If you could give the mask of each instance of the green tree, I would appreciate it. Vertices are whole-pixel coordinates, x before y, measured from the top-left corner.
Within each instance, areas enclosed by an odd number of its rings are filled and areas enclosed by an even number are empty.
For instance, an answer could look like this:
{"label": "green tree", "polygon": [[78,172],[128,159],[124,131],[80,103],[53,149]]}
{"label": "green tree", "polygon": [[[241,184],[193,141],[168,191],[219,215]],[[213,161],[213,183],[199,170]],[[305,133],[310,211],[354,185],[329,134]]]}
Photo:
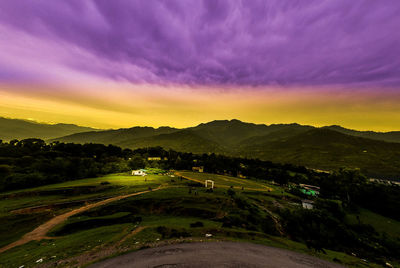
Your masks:
{"label": "green tree", "polygon": [[145,167],[145,163],[142,157],[137,155],[133,157],[128,161],[128,164],[129,168],[134,169],[140,169]]}

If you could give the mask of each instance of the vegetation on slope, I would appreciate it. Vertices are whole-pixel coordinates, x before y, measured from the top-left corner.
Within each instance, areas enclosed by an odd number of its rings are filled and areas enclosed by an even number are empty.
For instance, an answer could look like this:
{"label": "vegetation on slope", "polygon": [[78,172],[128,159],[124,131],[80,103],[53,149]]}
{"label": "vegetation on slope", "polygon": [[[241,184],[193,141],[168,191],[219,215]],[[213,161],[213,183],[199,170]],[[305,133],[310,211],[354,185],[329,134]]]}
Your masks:
{"label": "vegetation on slope", "polygon": [[78,143],[97,142],[107,145],[111,144],[132,149],[160,146],[164,148],[183,152],[202,153],[218,153],[233,156],[256,158],[269,161],[298,164],[319,169],[336,170],[342,167],[359,168],[369,176],[381,178],[399,179],[400,169],[400,143],[391,143],[380,140],[358,137],[363,135],[351,135],[351,131],[346,134],[327,128],[316,128],[294,124],[270,125],[270,126],[245,123],[235,120],[222,120],[199,125],[199,126],[183,130],[164,128],[159,129],[147,128],[135,128],[127,130],[116,130],[75,134],[67,137],[57,138],[61,141]]}
{"label": "vegetation on slope", "polygon": [[[74,215],[49,233],[50,239],[35,241],[7,251],[1,254],[0,265],[11,267],[23,265],[27,267],[36,265],[36,261],[43,258],[46,265],[75,267],[113,255],[146,247],[186,241],[225,240],[248,241],[286,248],[310,254],[351,267],[372,267],[390,262],[395,265],[399,250],[399,238],[385,235],[386,231],[375,227],[377,222],[366,223],[361,215],[369,210],[362,209],[359,213],[353,201],[348,202],[345,193],[343,199],[340,194],[336,200],[329,199],[324,193],[316,200],[314,210],[306,210],[301,207],[301,197],[288,193],[288,187],[273,185],[268,180],[241,179],[229,176],[188,172],[183,173],[195,179],[209,178],[216,180],[216,188],[212,191],[206,189],[203,185],[182,179],[178,176],[173,177],[150,175],[147,182],[145,178],[119,174],[90,179],[78,180],[29,190],[29,192],[46,190],[53,193],[53,202],[65,198],[53,190],[73,187],[94,186],[106,181],[115,186],[123,186],[117,190],[105,190],[101,195],[139,191],[155,184],[165,184],[165,189],[121,200]],[[11,226],[25,215],[16,213],[16,218],[6,221],[5,215],[14,213],[5,209],[9,204],[14,203],[14,208],[21,207],[20,196],[0,200],[0,206],[5,211],[0,219],[6,229],[14,230]],[[365,183],[358,173],[351,173],[354,187]],[[247,181],[253,186],[229,188]],[[26,226],[37,224],[32,217],[24,222]],[[51,213],[63,213],[64,208],[52,208]],[[347,190],[341,189],[328,191],[335,195]],[[337,179],[347,181],[345,171]],[[385,222],[380,222],[381,226],[391,218],[379,216]],[[272,187],[272,192],[265,191],[262,186]],[[79,196],[81,200],[89,196],[85,194]],[[361,212],[359,221],[356,216]],[[2,231],[1,238],[7,233]],[[21,234],[14,234],[14,239]],[[213,235],[206,239],[206,234]],[[292,179],[300,179],[293,175]],[[7,241],[13,239],[12,234]],[[260,189],[255,188],[258,184]]]}
{"label": "vegetation on slope", "polygon": [[398,178],[400,171],[400,143],[390,143],[357,137],[347,135],[334,131],[326,129],[313,129],[306,132],[290,137],[270,140],[262,137],[258,139],[258,144],[253,140],[251,145],[247,147],[244,143],[241,147],[242,155],[249,157],[256,157],[262,159],[266,159],[277,162],[290,163],[328,170],[336,170],[341,167],[358,168],[364,173],[373,177],[377,177]]}
{"label": "vegetation on slope", "polygon": [[39,138],[44,140],[68,135],[79,132],[85,132],[95,130],[92,128],[79,126],[71,124],[47,124],[39,123],[32,121],[23,120],[15,119],[11,119],[0,117],[0,139],[5,141],[9,141],[15,139]]}
{"label": "vegetation on slope", "polygon": [[377,140],[380,140],[390,142],[400,142],[400,131],[381,132],[369,131],[360,131],[349,129],[344,128],[340,126],[334,125],[330,126],[327,126],[326,128],[340,132],[344,134],[361,137]]}

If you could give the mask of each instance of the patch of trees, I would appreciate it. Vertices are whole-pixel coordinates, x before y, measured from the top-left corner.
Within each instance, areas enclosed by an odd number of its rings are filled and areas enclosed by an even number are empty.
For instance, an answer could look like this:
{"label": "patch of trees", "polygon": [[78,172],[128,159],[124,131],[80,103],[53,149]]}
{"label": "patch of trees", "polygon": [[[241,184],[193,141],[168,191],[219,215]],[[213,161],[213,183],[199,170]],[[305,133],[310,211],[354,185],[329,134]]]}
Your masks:
{"label": "patch of trees", "polygon": [[19,189],[26,188],[55,183],[71,180],[97,176],[110,173],[125,171],[129,169],[127,162],[128,157],[132,154],[131,150],[123,150],[120,148],[112,145],[88,144],[83,145],[68,143],[69,144],[55,142],[47,145],[43,140],[37,139],[26,139],[21,141],[13,140],[8,143],[0,143],[0,191]]}
{"label": "patch of trees", "polygon": [[400,254],[400,240],[380,234],[370,225],[359,223],[353,224],[346,222],[345,213],[339,202],[331,200],[317,199],[313,210],[302,209],[292,210],[285,209],[280,211],[280,215],[285,231],[293,240],[305,243],[308,247],[325,253],[324,248],[348,253],[348,254],[356,252],[360,256],[379,263],[385,264],[385,257],[397,258]]}
{"label": "patch of trees", "polygon": [[[198,155],[190,153],[183,153],[170,150],[166,151],[160,147],[131,150],[111,145],[106,146],[101,144],[79,144],[55,142],[48,144],[39,139],[26,139],[19,141],[14,139],[8,143],[0,142],[0,191],[20,189],[78,179],[143,168],[149,166],[154,168],[184,170],[191,170],[193,166],[204,166],[206,172],[236,176],[240,174],[245,176],[262,180],[275,180],[284,185],[291,177],[289,172],[302,173],[302,178],[312,178],[312,171],[305,168],[292,165],[275,163],[253,159],[238,158],[212,154],[206,154]],[[147,157],[156,157],[164,159],[160,161],[148,161]]]}
{"label": "patch of trees", "polygon": [[393,185],[392,186],[368,182],[367,178],[357,170],[342,169],[324,178],[320,181],[321,191],[321,197],[341,200],[346,208],[351,209],[357,209],[357,207],[361,207],[366,208],[374,212],[400,221],[400,215],[399,211],[400,203],[400,187]]}
{"label": "patch of trees", "polygon": [[188,237],[192,236],[190,235],[192,234],[183,228],[172,228],[164,226],[158,226],[156,229],[156,230],[162,237],[164,239],[175,238]]}
{"label": "patch of trees", "polygon": [[227,215],[223,217],[220,221],[222,221],[222,226],[228,228],[237,227],[246,229],[250,231],[261,231],[270,234],[276,235],[277,231],[273,220],[270,215],[263,213],[257,205],[256,202],[252,202],[247,198],[243,196],[239,196],[231,195],[232,207],[227,211]]}
{"label": "patch of trees", "polygon": [[[191,170],[193,166],[203,166],[206,172],[236,176],[243,175],[250,179],[274,181],[282,185],[293,183],[303,183],[321,186],[321,197],[331,199],[341,200],[346,208],[363,207],[385,216],[400,220],[398,209],[400,205],[400,187],[382,185],[369,183],[366,178],[357,170],[342,169],[331,174],[319,173],[301,166],[275,163],[256,159],[239,158],[213,154],[203,154],[199,155],[166,150],[159,147],[130,150],[111,145],[62,143],[58,142],[47,144],[41,139],[26,139],[21,141],[13,140],[8,143],[0,142],[0,191],[18,189],[90,177],[142,168],[149,166],[164,169]],[[162,161],[148,161],[147,157],[161,157]]]}

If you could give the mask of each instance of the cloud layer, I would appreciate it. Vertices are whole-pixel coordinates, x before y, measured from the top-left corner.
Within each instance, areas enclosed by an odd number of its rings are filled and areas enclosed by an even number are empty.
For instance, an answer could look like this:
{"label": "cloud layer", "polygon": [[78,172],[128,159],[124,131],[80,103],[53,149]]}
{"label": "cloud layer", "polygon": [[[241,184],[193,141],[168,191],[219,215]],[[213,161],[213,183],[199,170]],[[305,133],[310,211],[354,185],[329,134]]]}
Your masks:
{"label": "cloud layer", "polygon": [[0,81],[13,82],[83,82],[122,81],[137,84],[158,84],[251,86],[268,85],[299,86],[327,85],[376,87],[389,86],[398,88],[400,84],[400,0],[377,1],[373,0],[257,1],[220,1],[216,0],[200,1],[159,1],[87,0],[47,1],[2,0],[0,4]]}

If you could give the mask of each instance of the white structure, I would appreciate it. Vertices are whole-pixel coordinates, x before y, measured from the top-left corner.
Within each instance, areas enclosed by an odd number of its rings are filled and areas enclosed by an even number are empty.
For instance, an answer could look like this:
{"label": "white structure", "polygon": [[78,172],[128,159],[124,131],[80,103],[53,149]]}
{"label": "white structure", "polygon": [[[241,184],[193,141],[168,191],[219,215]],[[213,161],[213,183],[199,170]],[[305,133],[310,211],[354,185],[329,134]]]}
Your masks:
{"label": "white structure", "polygon": [[313,206],[314,202],[310,200],[302,200],[302,207],[306,209],[313,209]]}
{"label": "white structure", "polygon": [[140,169],[141,170],[132,170],[132,175],[135,176],[145,176],[147,175],[144,170]]}
{"label": "white structure", "polygon": [[205,187],[207,188],[208,187],[208,183],[211,183],[211,189],[215,188],[214,187],[214,181],[210,180],[205,180]]}

